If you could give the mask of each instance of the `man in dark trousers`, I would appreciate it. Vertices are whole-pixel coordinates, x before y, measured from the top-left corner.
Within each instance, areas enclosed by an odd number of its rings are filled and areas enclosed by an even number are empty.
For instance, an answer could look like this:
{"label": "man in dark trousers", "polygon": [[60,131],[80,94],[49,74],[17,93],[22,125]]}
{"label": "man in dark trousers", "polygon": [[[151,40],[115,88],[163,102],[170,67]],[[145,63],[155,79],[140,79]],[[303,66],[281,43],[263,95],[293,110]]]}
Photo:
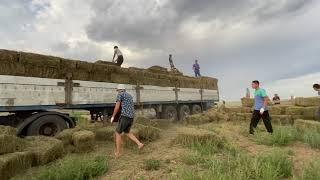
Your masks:
{"label": "man in dark trousers", "polygon": [[133,126],[134,112],[134,104],[132,96],[128,93],[127,93],[124,85],[120,84],[119,84],[117,88],[118,95],[117,95],[115,108],[111,119],[111,123],[113,123],[115,119],[116,116],[120,110],[120,106],[121,108],[121,115],[116,129],[115,136],[116,149],[115,152],[115,157],[118,158],[120,157],[121,142],[122,142],[121,136],[123,133],[130,139],[137,144],[138,148],[141,149],[145,146],[141,143],[130,131],[132,124]]}
{"label": "man in dark trousers", "polygon": [[259,81],[256,80],[252,82],[252,88],[255,89],[254,96],[254,110],[251,121],[250,126],[250,134],[254,134],[254,130],[257,126],[261,118],[263,119],[264,124],[266,128],[269,133],[273,133],[273,130],[270,117],[269,114],[267,104],[268,106],[268,101],[269,99],[265,90],[260,88],[260,84]]}
{"label": "man in dark trousers", "polygon": [[[112,62],[116,63],[116,65],[120,66],[120,68],[124,60],[122,52],[119,50],[118,46],[114,46],[114,53],[113,57]],[[117,57],[116,61],[115,59],[114,61],[116,55]]]}
{"label": "man in dark trousers", "polygon": [[195,60],[195,64],[193,64],[193,68],[195,75],[195,77],[201,77],[200,70],[200,65],[198,64],[198,60]]}
{"label": "man in dark trousers", "polygon": [[171,71],[174,71],[172,72],[176,71],[176,69],[173,62],[172,55],[171,53],[169,56],[169,62]]}

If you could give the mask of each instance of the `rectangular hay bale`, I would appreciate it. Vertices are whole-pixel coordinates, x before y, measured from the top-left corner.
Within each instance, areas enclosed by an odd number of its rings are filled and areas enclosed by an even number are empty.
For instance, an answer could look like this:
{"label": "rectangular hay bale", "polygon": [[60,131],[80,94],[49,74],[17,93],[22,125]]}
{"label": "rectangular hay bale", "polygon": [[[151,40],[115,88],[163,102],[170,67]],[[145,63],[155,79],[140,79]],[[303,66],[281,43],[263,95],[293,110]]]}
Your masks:
{"label": "rectangular hay bale", "polygon": [[254,99],[250,98],[242,98],[241,101],[243,107],[253,107],[254,103]]}
{"label": "rectangular hay bale", "polygon": [[80,153],[90,152],[93,151],[95,142],[95,135],[92,131],[82,130],[84,131],[80,131],[73,133],[72,138],[74,146],[76,147],[76,151]]}
{"label": "rectangular hay bale", "polygon": [[26,146],[25,151],[33,153],[35,158],[33,164],[35,166],[48,164],[48,163],[60,158],[63,156],[64,149],[62,141],[58,140],[59,139],[49,137],[41,136],[36,136],[32,137],[25,137],[27,145]]}
{"label": "rectangular hay bale", "polygon": [[310,97],[306,98],[302,97],[298,97],[296,98],[295,99],[295,105],[298,106],[308,107],[309,106],[320,106],[320,97]]}
{"label": "rectangular hay bale", "polygon": [[34,157],[32,153],[28,152],[17,152],[8,154],[2,155],[0,155],[0,179],[3,180],[7,180],[19,173],[32,167]]}

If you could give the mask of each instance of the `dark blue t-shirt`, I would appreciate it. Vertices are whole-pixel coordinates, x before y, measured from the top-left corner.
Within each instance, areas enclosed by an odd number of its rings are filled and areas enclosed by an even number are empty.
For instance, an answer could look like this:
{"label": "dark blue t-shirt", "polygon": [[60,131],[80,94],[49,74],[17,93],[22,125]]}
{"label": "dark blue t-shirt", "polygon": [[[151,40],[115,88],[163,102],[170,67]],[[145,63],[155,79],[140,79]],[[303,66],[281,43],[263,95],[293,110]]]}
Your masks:
{"label": "dark blue t-shirt", "polygon": [[122,106],[121,112],[121,116],[127,117],[130,118],[134,118],[134,104],[132,96],[128,93],[126,92],[122,92],[117,95],[116,102],[121,102],[121,108]]}

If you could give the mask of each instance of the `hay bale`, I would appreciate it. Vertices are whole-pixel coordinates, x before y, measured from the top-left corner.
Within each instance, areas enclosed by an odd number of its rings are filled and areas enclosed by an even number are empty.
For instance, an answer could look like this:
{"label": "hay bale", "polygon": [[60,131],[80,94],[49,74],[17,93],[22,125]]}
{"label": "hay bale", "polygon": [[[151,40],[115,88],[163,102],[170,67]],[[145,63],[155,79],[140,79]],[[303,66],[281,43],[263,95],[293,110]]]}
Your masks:
{"label": "hay bale", "polygon": [[175,143],[180,144],[185,146],[189,146],[195,144],[214,144],[218,145],[222,147],[224,146],[224,139],[219,136],[211,131],[208,131],[203,129],[189,128],[186,127],[177,129],[178,136],[177,134],[177,136],[174,140]]}
{"label": "hay bale", "polygon": [[226,112],[229,113],[241,113],[242,111],[242,107],[228,107],[227,109],[226,107]]}
{"label": "hay bale", "polygon": [[242,98],[241,101],[243,107],[253,107],[254,105],[254,99],[250,98]]}
{"label": "hay bale", "polygon": [[311,131],[309,130],[315,131],[320,133],[320,122],[309,120],[297,119],[299,120],[295,120],[294,124],[295,128],[299,131],[302,132]]}
{"label": "hay bale", "polygon": [[31,152],[14,152],[16,153],[12,153],[3,155],[0,156],[0,178],[1,180],[5,180],[9,179],[19,173],[32,167],[34,156]]}
{"label": "hay bale", "polygon": [[269,107],[269,110],[268,110],[271,116],[272,115],[282,115],[282,108],[279,106],[273,106]]}
{"label": "hay bale", "polygon": [[271,118],[272,123],[280,125],[292,125],[294,123],[293,119],[291,115],[272,115]]}
{"label": "hay bale", "polygon": [[320,97],[307,97],[309,98],[297,97],[299,98],[295,98],[295,105],[298,106],[308,107],[309,106],[320,106]]}
{"label": "hay bale", "polygon": [[112,127],[108,126],[109,127],[105,127],[99,128],[95,130],[94,129],[95,136],[95,140],[100,141],[112,141],[114,140],[115,128],[116,127]]}
{"label": "hay bale", "polygon": [[286,111],[286,115],[303,115],[304,108],[303,107],[291,106],[287,108]]}
{"label": "hay bale", "polygon": [[59,139],[49,137],[41,136],[35,136],[33,137],[29,137],[25,138],[26,140],[26,147],[24,151],[33,153],[35,158],[34,161],[34,166],[40,165],[44,165],[46,164],[62,157],[64,152],[63,145],[62,141],[58,140]]}
{"label": "hay bale", "polygon": [[72,137],[73,133],[74,133],[81,130],[81,129],[77,127],[78,128],[72,128],[66,129],[61,132],[54,137],[62,141],[64,145],[72,145],[73,142]]}
{"label": "hay bale", "polygon": [[17,129],[9,126],[6,126],[0,125],[0,135],[9,135],[16,136],[17,132]]}
{"label": "hay bale", "polygon": [[2,154],[11,153],[16,151],[18,145],[17,140],[18,138],[16,136],[8,135],[0,135],[0,155]]}
{"label": "hay bale", "polygon": [[80,131],[73,133],[72,137],[73,143],[76,148],[76,151],[80,153],[87,152],[89,152],[93,150],[94,148],[95,139],[95,135],[92,131],[82,130],[84,131]]}
{"label": "hay bale", "polygon": [[156,73],[162,73],[167,74],[168,73],[167,68],[166,68],[159,66],[153,66],[149,68],[148,67],[148,71]]}
{"label": "hay bale", "polygon": [[305,107],[307,108],[303,108],[303,119],[307,119],[314,120],[316,119],[316,114],[319,108],[320,107]]}
{"label": "hay bale", "polygon": [[151,142],[156,140],[159,139],[161,130],[157,128],[151,126],[147,126],[139,124],[135,124],[135,128],[137,128],[137,138],[143,141],[147,142]]}

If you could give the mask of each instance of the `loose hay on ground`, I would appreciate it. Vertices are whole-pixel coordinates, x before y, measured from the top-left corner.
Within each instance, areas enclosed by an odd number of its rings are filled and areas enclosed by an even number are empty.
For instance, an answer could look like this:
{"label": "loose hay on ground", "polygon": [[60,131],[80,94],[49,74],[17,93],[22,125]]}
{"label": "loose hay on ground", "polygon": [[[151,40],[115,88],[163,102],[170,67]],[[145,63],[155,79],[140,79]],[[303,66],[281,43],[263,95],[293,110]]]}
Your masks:
{"label": "loose hay on ground", "polygon": [[33,153],[29,152],[14,152],[16,153],[12,153],[3,155],[0,156],[0,178],[1,180],[5,180],[9,179],[15,175],[31,167],[33,163],[34,157]]}
{"label": "loose hay on ground", "polygon": [[75,147],[77,152],[81,153],[85,152],[89,152],[93,150],[94,148],[95,139],[95,135],[92,131],[82,130],[84,131],[80,131],[73,133],[72,137],[73,143]]}
{"label": "loose hay on ground", "polygon": [[191,128],[183,127],[185,128],[181,128],[177,129],[178,136],[174,139],[174,142],[185,146],[191,146],[195,144],[215,144],[218,146],[223,147],[225,142],[223,141],[225,140],[216,134],[214,132],[201,129]]}
{"label": "loose hay on ground", "polygon": [[138,139],[139,139],[145,142],[151,142],[156,140],[159,139],[161,130],[157,128],[151,126],[147,126],[139,124],[135,124],[135,128],[137,128],[138,132],[137,130],[137,135]]}
{"label": "loose hay on ground", "polygon": [[26,148],[24,149],[26,152],[30,152],[34,154],[35,159],[33,165],[35,166],[39,165],[43,165],[53,161],[62,157],[64,152],[63,145],[62,141],[59,140],[55,138],[40,136],[36,136],[32,137],[28,137],[24,139],[26,139]]}

